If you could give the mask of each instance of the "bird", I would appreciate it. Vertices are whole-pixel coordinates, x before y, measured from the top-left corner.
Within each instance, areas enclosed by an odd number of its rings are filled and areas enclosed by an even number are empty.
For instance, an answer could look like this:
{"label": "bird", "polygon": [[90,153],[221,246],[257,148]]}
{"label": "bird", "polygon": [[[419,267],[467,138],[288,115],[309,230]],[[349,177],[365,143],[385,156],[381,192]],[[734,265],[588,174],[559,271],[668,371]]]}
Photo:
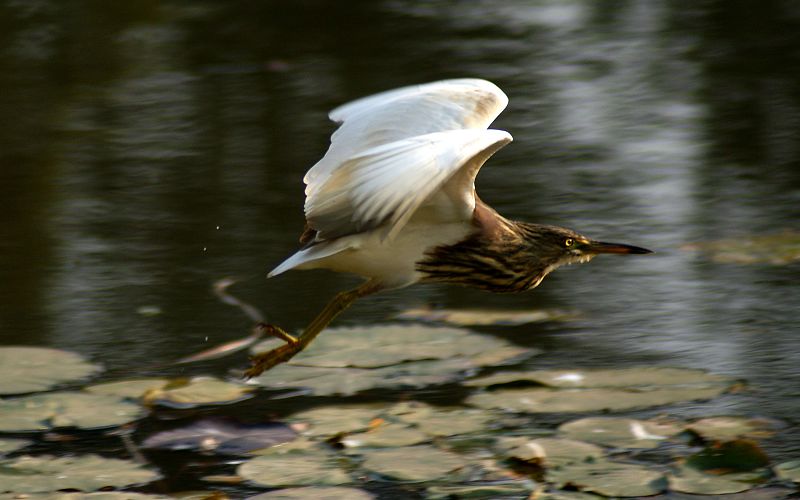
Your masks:
{"label": "bird", "polygon": [[300,237],[301,248],[274,268],[269,278],[291,270],[325,269],[362,276],[366,280],[357,288],[338,293],[297,337],[275,325],[261,324],[264,334],[282,339],[285,343],[274,349],[254,355],[245,377],[254,377],[300,353],[339,314],[357,300],[380,291],[405,287],[419,282],[457,284],[498,293],[523,292],[537,287],[548,274],[560,266],[588,261],[599,254],[649,254],[651,250],[631,245],[596,241],[573,230],[557,226],[508,220],[479,198],[474,183],[480,168],[493,154],[513,140],[509,132],[488,128],[509,102],[504,92],[491,82],[476,77],[438,81],[386,91],[349,102],[330,111],[329,118],[338,125],[325,155],[305,173],[305,228]]}

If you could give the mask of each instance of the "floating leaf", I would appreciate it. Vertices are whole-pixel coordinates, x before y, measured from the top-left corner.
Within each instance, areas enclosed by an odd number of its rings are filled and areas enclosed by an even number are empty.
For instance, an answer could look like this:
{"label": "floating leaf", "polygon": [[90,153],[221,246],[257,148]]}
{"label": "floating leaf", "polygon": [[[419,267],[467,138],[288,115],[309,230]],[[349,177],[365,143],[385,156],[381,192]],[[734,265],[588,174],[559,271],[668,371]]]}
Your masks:
{"label": "floating leaf", "polygon": [[[424,327],[417,325],[390,325],[380,327],[327,330],[305,351],[288,364],[278,366],[249,382],[271,388],[306,387],[317,395],[350,395],[364,390],[378,388],[414,388],[457,381],[466,373],[480,367],[502,364],[538,352],[531,349],[513,346],[504,341],[457,328],[435,327]],[[274,342],[259,345],[256,350],[264,350],[275,346]]]}
{"label": "floating leaf", "polygon": [[358,452],[365,457],[363,467],[382,476],[400,481],[428,481],[442,478],[467,465],[466,460],[458,455],[425,445],[390,449],[368,449]]}
{"label": "floating leaf", "polygon": [[738,493],[752,489],[760,477],[752,474],[707,474],[691,467],[681,466],[676,472],[668,476],[669,487],[672,491],[695,494],[710,494],[714,495]]}
{"label": "floating leaf", "polygon": [[369,430],[371,422],[381,413],[381,406],[377,405],[345,405],[347,406],[327,407],[317,408],[297,413],[289,417],[289,422],[299,422],[308,424],[308,428],[301,433],[307,436],[330,436],[340,434],[346,434]]}
{"label": "floating leaf", "polygon": [[687,458],[686,465],[699,470],[720,472],[721,471],[749,471],[769,465],[769,459],[762,449],[754,441],[742,439],[732,441],[711,444],[701,451]]}
{"label": "floating leaf", "polygon": [[0,401],[0,432],[11,432],[42,431],[60,427],[75,427],[85,429],[92,429],[117,426],[130,422],[144,416],[145,410],[137,405],[113,396],[75,392],[57,392],[35,395]]}
{"label": "floating leaf", "polygon": [[351,478],[338,465],[335,457],[326,453],[309,451],[281,454],[260,455],[240,465],[237,469],[237,474],[248,480],[261,485],[270,486],[318,485],[340,485],[352,482]]}
{"label": "floating leaf", "polygon": [[250,497],[246,500],[306,500],[310,499],[319,500],[373,500],[375,497],[366,491],[354,488],[330,486],[332,487],[319,487],[310,486],[306,487],[290,488],[272,491],[265,493]]}
{"label": "floating leaf", "polygon": [[99,365],[89,363],[81,356],[75,353],[48,348],[12,346],[10,347],[0,347],[0,394],[8,395],[34,392],[47,390],[59,384],[83,379],[97,372],[101,369]]}
{"label": "floating leaf", "polygon": [[161,389],[169,384],[169,380],[162,378],[144,378],[140,379],[133,379],[96,384],[85,387],[84,390],[90,393],[112,395],[128,399],[133,399],[137,400],[143,398],[148,392]]}
{"label": "floating leaf", "polygon": [[392,447],[413,445],[432,440],[430,436],[422,431],[403,424],[393,423],[388,423],[379,425],[369,431],[352,434],[341,440],[340,443],[349,448],[360,447]]}
{"label": "floating leaf", "polygon": [[265,448],[293,440],[297,434],[286,425],[277,423],[259,424],[245,424],[229,419],[209,417],[199,420],[187,426],[157,433],[145,439],[141,446],[145,448],[157,448],[175,450],[188,450],[214,452],[219,454],[238,455],[247,454],[259,449]]}
{"label": "floating leaf", "polygon": [[211,377],[197,377],[187,380],[173,381],[163,388],[150,390],[144,399],[148,402],[176,408],[190,408],[202,405],[214,405],[235,403],[252,397],[251,392],[255,389],[242,384],[224,381]]}
{"label": "floating leaf", "polygon": [[147,483],[160,478],[159,474],[131,461],[101,457],[96,454],[76,457],[23,456],[8,460],[0,461],[0,492],[27,493],[53,492],[63,489],[74,489],[84,491],[92,491],[107,487],[123,487]]}
{"label": "floating leaf", "polygon": [[604,450],[597,445],[569,439],[551,438],[539,438],[531,440],[526,438],[517,437],[501,440],[500,447],[504,449],[504,455],[548,468],[560,467],[572,464],[594,461],[600,459],[604,456]]}
{"label": "floating leaf", "polygon": [[[385,325],[370,327],[335,328],[326,330],[320,337],[289,364],[333,368],[353,367],[358,368],[380,368],[410,361],[414,361],[477,356],[492,350],[511,347],[504,341],[458,328],[411,325]],[[253,349],[257,352],[275,344],[268,340],[267,344],[260,344]],[[528,351],[518,347],[515,351],[517,355]]]}
{"label": "floating leaf", "polygon": [[497,325],[519,325],[552,321],[564,321],[576,318],[577,313],[553,309],[521,310],[460,309],[432,309],[428,307],[419,308],[409,309],[398,314],[395,318],[405,320],[415,320],[431,322],[442,322],[460,326]]}
{"label": "floating leaf", "polygon": [[[7,454],[16,451],[25,447],[32,443],[31,441],[22,439],[0,439],[0,454]],[[0,416],[0,421],[2,418]]]}
{"label": "floating leaf", "polygon": [[[90,493],[82,492],[60,492],[38,493],[27,493],[23,496],[18,494],[0,494],[0,500],[168,500],[176,498],[169,496],[139,493],[126,491],[99,491]],[[207,494],[203,497],[196,497],[196,500],[211,500],[214,498]]]}
{"label": "floating leaf", "polygon": [[593,463],[576,464],[548,470],[546,476],[547,482],[553,483],[562,488],[568,486],[583,491],[592,492],[606,496],[623,497],[648,496],[657,494],[666,489],[667,484],[666,480],[661,473],[636,464],[628,464],[601,460]]}
{"label": "floating leaf", "polygon": [[[433,500],[462,499],[486,499],[509,498],[528,498],[534,487],[532,482],[530,485],[516,483],[518,484],[498,484],[474,485],[433,486],[426,489],[426,499]],[[536,496],[537,500],[542,497]]]}
{"label": "floating leaf", "polygon": [[743,235],[738,237],[710,242],[697,243],[684,246],[682,249],[700,251],[710,255],[712,260],[723,263],[748,264],[766,263],[776,265],[784,265],[800,260],[800,232],[787,230],[782,233],[767,235]]}
{"label": "floating leaf", "polygon": [[800,483],[800,460],[794,460],[792,461],[784,462],[775,466],[774,469],[777,476],[782,479],[792,481],[796,483]]}
{"label": "floating leaf", "polygon": [[706,440],[713,441],[728,441],[743,437],[760,438],[770,437],[774,434],[773,423],[763,419],[755,419],[742,417],[728,416],[723,417],[713,417],[701,419],[691,423],[686,427],[690,430],[694,432]]}
{"label": "floating leaf", "polygon": [[603,389],[557,390],[545,388],[535,388],[511,390],[501,390],[473,395],[465,400],[468,404],[484,408],[498,408],[516,412],[539,413],[604,411],[615,411],[651,407],[686,401],[710,399],[726,391],[724,386],[706,388],[657,389],[638,391],[630,391],[619,389]]}
{"label": "floating leaf", "polygon": [[535,497],[535,500],[600,500],[598,496],[593,494],[583,493],[575,491],[556,491],[554,492],[546,492]]}
{"label": "floating leaf", "polygon": [[678,386],[700,386],[729,385],[735,382],[726,377],[694,369],[659,367],[634,367],[619,369],[556,370],[544,370],[521,372],[502,372],[466,381],[464,385],[480,387],[498,386],[508,384],[519,385],[520,382],[529,382],[540,385],[558,388],[616,388],[620,387],[655,388]]}
{"label": "floating leaf", "polygon": [[470,409],[453,409],[435,408],[425,405],[417,404],[415,408],[408,407],[401,413],[395,413],[396,409],[390,409],[393,415],[401,421],[414,426],[429,436],[452,436],[486,430],[497,417],[482,410]]}
{"label": "floating leaf", "polygon": [[656,421],[646,421],[627,418],[603,417],[589,417],[568,422],[561,425],[558,430],[565,437],[609,446],[625,448],[649,448],[656,447],[665,440],[681,432],[683,428],[673,424]]}

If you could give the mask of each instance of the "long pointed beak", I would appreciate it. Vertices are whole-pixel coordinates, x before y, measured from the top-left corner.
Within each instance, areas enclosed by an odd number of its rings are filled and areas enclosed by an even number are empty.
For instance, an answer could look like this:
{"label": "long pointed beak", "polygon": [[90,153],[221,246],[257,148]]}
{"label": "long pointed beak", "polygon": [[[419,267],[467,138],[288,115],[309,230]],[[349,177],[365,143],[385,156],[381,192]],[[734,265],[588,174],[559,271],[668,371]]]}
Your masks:
{"label": "long pointed beak", "polygon": [[585,252],[598,254],[602,253],[611,254],[645,254],[654,253],[653,251],[643,248],[625,244],[594,241],[590,241],[583,249]]}

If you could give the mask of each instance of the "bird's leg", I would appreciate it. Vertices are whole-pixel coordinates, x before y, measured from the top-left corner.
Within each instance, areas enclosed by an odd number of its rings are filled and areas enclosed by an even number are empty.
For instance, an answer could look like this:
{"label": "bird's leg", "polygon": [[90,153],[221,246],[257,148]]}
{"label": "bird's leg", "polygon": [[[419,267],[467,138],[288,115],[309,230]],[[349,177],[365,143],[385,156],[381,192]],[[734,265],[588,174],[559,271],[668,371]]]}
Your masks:
{"label": "bird's leg", "polygon": [[286,362],[301,351],[316,338],[319,333],[337,316],[351,305],[355,300],[378,291],[382,287],[372,280],[352,290],[341,292],[334,297],[306,328],[300,336],[294,337],[278,327],[270,325],[264,325],[268,333],[283,339],[288,343],[266,352],[260,353],[251,358],[251,367],[244,373],[245,379],[257,376],[280,363]]}
{"label": "bird's leg", "polygon": [[290,334],[280,327],[279,326],[265,323],[259,323],[256,327],[260,332],[264,336],[268,336],[277,338],[282,340],[291,345],[298,343],[298,339],[294,336]]}

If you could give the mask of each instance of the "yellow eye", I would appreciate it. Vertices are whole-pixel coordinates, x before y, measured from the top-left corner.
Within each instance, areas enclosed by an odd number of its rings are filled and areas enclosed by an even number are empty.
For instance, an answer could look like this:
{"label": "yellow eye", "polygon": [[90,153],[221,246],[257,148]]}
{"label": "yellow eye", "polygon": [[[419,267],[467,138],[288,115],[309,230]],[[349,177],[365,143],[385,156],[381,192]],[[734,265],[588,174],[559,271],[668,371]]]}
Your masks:
{"label": "yellow eye", "polygon": [[574,239],[570,238],[567,238],[564,242],[565,247],[571,247],[575,244]]}

